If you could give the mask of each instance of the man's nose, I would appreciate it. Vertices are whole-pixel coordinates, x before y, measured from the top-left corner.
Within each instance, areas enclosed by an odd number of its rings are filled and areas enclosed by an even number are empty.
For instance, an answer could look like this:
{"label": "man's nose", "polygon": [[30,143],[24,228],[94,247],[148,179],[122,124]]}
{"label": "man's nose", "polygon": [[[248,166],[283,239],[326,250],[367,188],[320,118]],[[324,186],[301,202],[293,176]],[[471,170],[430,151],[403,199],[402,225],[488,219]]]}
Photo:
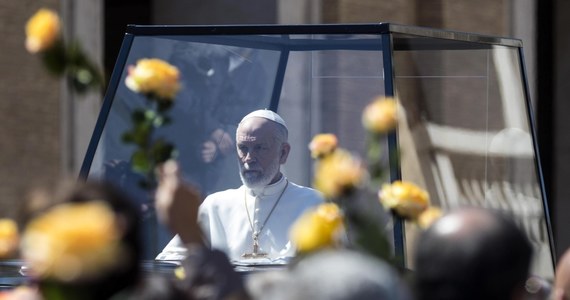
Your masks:
{"label": "man's nose", "polygon": [[255,160],[255,158],[252,152],[246,152],[243,158],[244,162],[251,162]]}

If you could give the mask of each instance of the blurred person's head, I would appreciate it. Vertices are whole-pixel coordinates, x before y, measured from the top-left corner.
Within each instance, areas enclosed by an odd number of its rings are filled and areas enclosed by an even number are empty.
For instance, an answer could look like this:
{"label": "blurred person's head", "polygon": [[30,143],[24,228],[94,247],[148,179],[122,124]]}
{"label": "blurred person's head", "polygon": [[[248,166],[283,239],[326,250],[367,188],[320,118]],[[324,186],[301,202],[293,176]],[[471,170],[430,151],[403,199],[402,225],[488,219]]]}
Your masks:
{"label": "blurred person's head", "polygon": [[178,284],[192,299],[221,299],[244,300],[250,299],[249,295],[244,287],[242,275],[237,273],[224,252],[214,249],[209,249],[195,245],[189,248],[189,255],[180,263],[183,270],[183,275],[179,277]]}
{"label": "blurred person's head", "polygon": [[416,246],[415,261],[415,284],[418,300],[425,300],[518,299],[524,295],[525,282],[528,276],[532,252],[531,246],[526,236],[511,219],[503,215],[482,209],[466,208],[449,213],[437,221],[427,230],[421,234]]}
{"label": "blurred person's head", "polygon": [[240,171],[240,176],[243,184],[250,188],[262,188],[268,185],[276,182],[281,178],[280,165],[286,162],[290,149],[288,142],[288,134],[286,125],[282,118],[277,114],[269,110],[257,110],[245,116],[239,124],[236,133],[237,149]]}
{"label": "blurred person's head", "polygon": [[190,300],[194,299],[188,294],[172,280],[163,276],[151,275],[152,276],[145,277],[137,289],[125,298],[125,300]]}
{"label": "blurred person's head", "polygon": [[51,205],[34,214],[27,224],[22,240],[22,255],[26,262],[29,274],[39,285],[42,294],[58,293],[61,299],[107,299],[121,291],[135,286],[140,281],[140,257],[141,246],[139,238],[140,219],[137,210],[121,191],[108,184],[100,182],[85,182],[66,186],[51,196]]}
{"label": "blurred person's head", "polygon": [[570,299],[570,249],[566,250],[560,259],[557,264],[556,269],[553,291],[553,300],[565,300]]}
{"label": "blurred person's head", "polygon": [[354,299],[365,300],[406,300],[411,299],[408,287],[404,283],[398,273],[387,263],[363,253],[349,250],[328,250],[313,254],[302,259],[287,272],[267,275],[263,274],[249,278],[248,286],[253,298],[258,299],[284,300],[288,299],[303,300],[346,300]]}

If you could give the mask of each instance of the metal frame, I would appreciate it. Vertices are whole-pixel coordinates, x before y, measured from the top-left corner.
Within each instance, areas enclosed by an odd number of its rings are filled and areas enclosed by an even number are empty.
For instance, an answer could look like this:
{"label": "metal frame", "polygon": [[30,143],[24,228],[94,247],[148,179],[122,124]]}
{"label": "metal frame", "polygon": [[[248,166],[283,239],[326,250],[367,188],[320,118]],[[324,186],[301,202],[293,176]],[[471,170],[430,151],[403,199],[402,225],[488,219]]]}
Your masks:
{"label": "metal frame", "polygon": [[132,45],[134,37],[132,34],[126,34],[123,41],[117,58],[116,63],[109,81],[103,102],[102,107],[95,125],[93,133],[86,152],[84,160],[80,169],[79,176],[80,179],[86,179],[87,177],[101,137],[113,100],[115,93],[120,83],[120,78],[126,63],[128,54]]}
{"label": "metal frame", "polygon": [[535,155],[535,161],[537,173],[537,178],[540,182],[543,209],[545,216],[545,220],[551,253],[552,263],[555,268],[557,262],[556,249],[554,241],[554,237],[548,205],[548,198],[546,194],[544,179],[541,162],[536,130],[533,110],[531,109],[532,105],[530,98],[530,90],[528,84],[528,80],[524,58],[524,53],[522,47],[518,48],[521,70],[521,76],[524,82],[523,86],[526,102],[527,114],[530,122],[529,126],[531,133]]}

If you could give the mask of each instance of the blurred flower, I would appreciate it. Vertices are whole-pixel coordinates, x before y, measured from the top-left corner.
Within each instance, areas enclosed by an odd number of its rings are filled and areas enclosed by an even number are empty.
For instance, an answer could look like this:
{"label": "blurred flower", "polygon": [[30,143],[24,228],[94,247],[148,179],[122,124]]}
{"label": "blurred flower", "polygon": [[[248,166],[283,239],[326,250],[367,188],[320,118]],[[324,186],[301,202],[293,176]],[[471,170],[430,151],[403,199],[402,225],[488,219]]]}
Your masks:
{"label": "blurred flower", "polygon": [[26,25],[26,49],[33,54],[38,54],[41,58],[44,66],[52,75],[59,76],[66,76],[71,88],[78,93],[83,93],[92,88],[96,88],[101,87],[104,83],[103,76],[97,66],[83,51],[79,43],[76,42],[66,43],[61,35],[61,29],[62,25],[59,17],[57,13],[48,9],[42,8],[30,18]]}
{"label": "blurred flower", "polygon": [[342,213],[339,207],[333,203],[325,203],[312,210],[308,211],[301,216],[292,226],[290,232],[290,239],[296,247],[298,252],[309,252],[328,247],[333,247],[337,242],[338,238],[344,227]]}
{"label": "blurred flower", "polygon": [[436,207],[430,206],[430,207],[423,211],[419,216],[417,220],[417,223],[420,228],[425,229],[426,229],[443,215],[443,213],[440,209]]}
{"label": "blurred flower", "polygon": [[309,145],[309,150],[311,151],[311,155],[313,159],[321,158],[333,152],[337,148],[338,142],[336,135],[332,134],[316,134],[313,138]]}
{"label": "blurred flower", "polygon": [[371,103],[365,107],[362,117],[362,121],[364,128],[373,133],[385,133],[395,128],[398,121],[398,106],[397,101],[392,98],[383,96],[377,98]]}
{"label": "blurred flower", "polygon": [[19,237],[17,224],[13,220],[9,219],[0,219],[0,258],[6,258],[10,257],[14,254],[17,249],[19,241]]}
{"label": "blurred flower", "polygon": [[59,17],[57,13],[48,9],[40,9],[29,19],[26,25],[26,49],[31,53],[36,53],[44,51],[53,46],[58,40],[60,35],[61,25]]}
{"label": "blurred flower", "polygon": [[129,66],[128,71],[128,75],[125,82],[128,88],[135,92],[151,95],[152,97],[156,97],[161,100],[172,100],[175,96],[180,88],[179,77],[179,70],[175,67],[160,59],[141,59],[137,61],[136,66]]}
{"label": "blurred flower", "polygon": [[185,269],[181,266],[179,266],[174,270],[174,274],[175,278],[179,280],[183,280],[187,278]]}
{"label": "blurred flower", "polygon": [[36,289],[26,286],[19,286],[9,290],[7,290],[0,292],[0,300],[41,300],[42,298]]}
{"label": "blurred flower", "polygon": [[317,164],[314,182],[314,187],[318,190],[323,193],[326,198],[330,199],[342,196],[363,183],[367,175],[366,171],[361,161],[352,155],[348,151],[341,149],[337,149],[336,151],[320,160]]}
{"label": "blurred flower", "polygon": [[396,181],[391,184],[384,184],[382,188],[379,192],[380,201],[385,208],[385,209],[395,211],[400,217],[415,220],[429,205],[429,196],[427,192],[414,184],[409,182]]}
{"label": "blurred flower", "polygon": [[153,137],[155,130],[170,123],[171,119],[168,114],[180,86],[179,80],[180,74],[177,68],[162,60],[154,58],[152,59],[140,59],[135,66],[129,66],[125,85],[134,92],[141,93],[147,98],[146,107],[135,109],[132,114],[133,127],[122,135],[123,142],[138,146],[131,156],[131,163],[133,171],[143,174],[145,178],[140,183],[143,188],[151,189],[157,184],[154,172],[156,166],[176,156],[175,145],[162,138]]}
{"label": "blurred flower", "polygon": [[112,210],[104,203],[100,201],[91,201],[86,203],[73,203],[61,204],[32,220],[27,226],[22,239],[22,254],[30,269],[31,275],[67,282],[95,278],[116,267],[124,259],[120,243],[122,233]]}

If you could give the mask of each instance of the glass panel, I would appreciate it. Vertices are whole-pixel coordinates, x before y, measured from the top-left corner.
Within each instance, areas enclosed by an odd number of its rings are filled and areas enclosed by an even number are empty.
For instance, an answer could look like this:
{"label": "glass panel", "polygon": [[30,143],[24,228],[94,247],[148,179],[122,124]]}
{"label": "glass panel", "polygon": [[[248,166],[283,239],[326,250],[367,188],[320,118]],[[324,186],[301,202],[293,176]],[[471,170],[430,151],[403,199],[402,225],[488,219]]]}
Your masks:
{"label": "glass panel", "polygon": [[[416,182],[427,188],[434,204],[445,209],[468,205],[490,208],[510,213],[514,216],[535,247],[534,273],[551,280],[553,276],[552,259],[534,151],[518,49],[514,47],[442,42],[439,46],[437,38],[432,40],[430,47],[423,47],[426,43],[414,43],[415,37],[398,35],[394,37],[401,43],[409,42],[406,47],[394,51],[394,67],[396,92],[407,113],[405,122],[401,124],[398,132],[402,155],[402,178]],[[408,225],[408,255],[412,248],[414,232]]]}
{"label": "glass panel", "polygon": [[[172,123],[156,132],[156,136],[161,136],[174,143],[179,153],[178,159],[181,164],[184,178],[197,185],[204,194],[220,190],[240,186],[235,151],[220,154],[208,163],[202,157],[203,144],[214,138],[213,131],[222,130],[234,138],[237,124],[241,117],[250,111],[260,108],[268,107],[273,86],[280,53],[275,51],[185,41],[179,37],[143,37],[134,37],[134,39],[125,65],[134,65],[140,58],[160,58],[178,67],[181,73],[182,87],[170,112]],[[160,249],[170,240],[171,236],[165,229],[160,228],[158,233],[152,234],[156,222],[149,193],[138,186],[139,176],[130,171],[129,161],[134,147],[123,143],[120,136],[131,127],[131,113],[135,108],[144,106],[144,97],[129,90],[124,84],[127,73],[126,68],[122,74],[89,175],[89,177],[102,177],[122,184],[138,203],[145,214],[146,243],[154,245],[147,249],[146,258],[153,258]]]}
{"label": "glass panel", "polygon": [[[211,164],[204,161],[201,154],[204,142],[209,140],[213,131],[221,129],[233,139],[238,121],[251,110],[278,105],[278,111],[288,123],[289,139],[292,149],[283,171],[292,182],[308,186],[312,183],[312,163],[307,146],[314,134],[322,132],[336,133],[342,146],[363,154],[365,142],[360,120],[362,109],[373,97],[384,93],[382,55],[379,35],[344,35],[291,35],[147,36],[135,36],[124,66],[133,65],[140,58],[160,58],[180,68],[183,87],[176,99],[171,114],[173,122],[156,134],[176,144],[185,179],[199,186],[204,196],[214,192],[239,186],[240,182],[235,151],[218,155]],[[152,207],[151,193],[140,188],[138,175],[130,171],[129,161],[134,148],[123,143],[120,136],[131,127],[131,114],[134,109],[144,105],[144,98],[126,88],[124,81],[127,74],[126,66],[122,73],[93,161],[88,177],[110,179],[121,184],[132,196],[145,214],[146,259],[153,258],[173,236],[168,231],[158,226]]]}
{"label": "glass panel", "polygon": [[[312,165],[307,146],[314,135],[318,133],[336,133],[340,146],[364,156],[365,136],[360,121],[363,108],[375,96],[384,94],[382,55],[379,36],[354,35],[332,36],[309,36],[295,35],[290,38],[305,40],[311,38],[315,41],[330,42],[328,50],[301,50],[290,52],[283,85],[278,112],[287,120],[294,120],[289,122],[290,138],[293,148],[285,168],[288,175],[300,179],[302,184],[311,185],[312,175]],[[334,49],[336,42],[345,42],[345,40],[374,40],[377,48],[375,51],[355,49],[350,50]]]}

